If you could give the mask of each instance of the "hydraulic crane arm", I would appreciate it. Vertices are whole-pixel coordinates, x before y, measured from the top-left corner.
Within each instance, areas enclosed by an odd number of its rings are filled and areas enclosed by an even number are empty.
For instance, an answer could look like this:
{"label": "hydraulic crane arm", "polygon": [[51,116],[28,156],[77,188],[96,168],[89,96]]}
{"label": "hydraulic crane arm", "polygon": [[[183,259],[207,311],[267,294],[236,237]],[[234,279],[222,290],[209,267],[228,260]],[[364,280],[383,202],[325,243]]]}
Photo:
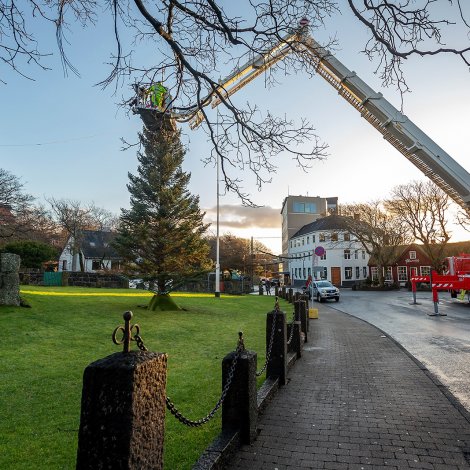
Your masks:
{"label": "hydraulic crane arm", "polygon": [[[345,66],[328,51],[321,47],[307,32],[306,20],[302,20],[303,26],[284,38],[266,53],[255,57],[220,82],[216,91],[208,95],[202,102],[203,107],[210,105],[214,108],[285,57],[293,51],[302,52],[304,57],[311,62],[318,74],[322,77],[377,130],[382,134],[384,138],[398,150],[450,197],[470,214],[470,174],[418,127],[382,96],[371,88],[352,71]],[[184,112],[175,113],[170,111],[169,117],[180,122],[189,122],[192,129],[196,128],[204,119],[203,113],[195,106]]]}
{"label": "hydraulic crane arm", "polygon": [[[274,48],[264,56],[258,56],[221,82],[220,89],[224,97],[230,96],[295,49],[301,47],[309,53],[305,55],[310,59],[318,74],[334,87],[345,100],[360,112],[363,117],[391,144],[466,211],[470,212],[470,174],[426,134],[382,96],[371,88],[353,72],[346,67],[328,51],[322,48],[312,37],[303,35],[302,28],[299,32],[283,40],[282,44]],[[221,98],[214,98],[211,103],[214,108],[221,102]],[[200,115],[191,127],[196,127],[200,122]],[[302,41],[295,41],[303,37]]]}

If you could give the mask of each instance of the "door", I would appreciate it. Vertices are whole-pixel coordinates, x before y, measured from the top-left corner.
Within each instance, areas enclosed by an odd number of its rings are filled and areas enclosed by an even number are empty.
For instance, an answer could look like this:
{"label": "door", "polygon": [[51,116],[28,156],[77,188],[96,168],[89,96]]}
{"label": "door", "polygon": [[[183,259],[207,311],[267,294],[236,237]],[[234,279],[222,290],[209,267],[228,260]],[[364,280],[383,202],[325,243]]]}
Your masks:
{"label": "door", "polygon": [[340,285],[341,287],[341,268],[339,267],[331,267],[331,280],[332,284],[339,287]]}
{"label": "door", "polygon": [[414,277],[417,277],[418,275],[418,268],[416,267],[410,267],[410,279]]}

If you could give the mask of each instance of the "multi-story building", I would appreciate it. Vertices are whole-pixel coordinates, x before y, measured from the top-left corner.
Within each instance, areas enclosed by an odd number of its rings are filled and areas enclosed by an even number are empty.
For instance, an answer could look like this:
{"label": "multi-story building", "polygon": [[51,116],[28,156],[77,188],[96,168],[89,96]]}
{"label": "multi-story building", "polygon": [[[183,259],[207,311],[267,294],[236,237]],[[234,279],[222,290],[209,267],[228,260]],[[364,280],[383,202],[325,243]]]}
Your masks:
{"label": "multi-story building", "polygon": [[[314,221],[320,217],[323,217],[331,213],[336,213],[338,201],[338,197],[323,198],[319,196],[314,197],[308,196],[289,196],[284,199],[281,210],[282,220],[282,254],[287,257],[289,241],[295,233],[299,231],[304,226]],[[285,272],[290,272],[288,260],[284,259],[283,268]]]}
{"label": "multi-story building", "polygon": [[328,279],[335,285],[344,287],[351,286],[356,282],[365,280],[369,274],[368,262],[369,256],[363,246],[348,230],[347,217],[331,215],[326,217],[320,218],[313,222],[304,226],[294,234],[289,241],[288,249],[289,257],[289,268],[291,284],[298,287],[305,285],[309,276],[315,279]]}

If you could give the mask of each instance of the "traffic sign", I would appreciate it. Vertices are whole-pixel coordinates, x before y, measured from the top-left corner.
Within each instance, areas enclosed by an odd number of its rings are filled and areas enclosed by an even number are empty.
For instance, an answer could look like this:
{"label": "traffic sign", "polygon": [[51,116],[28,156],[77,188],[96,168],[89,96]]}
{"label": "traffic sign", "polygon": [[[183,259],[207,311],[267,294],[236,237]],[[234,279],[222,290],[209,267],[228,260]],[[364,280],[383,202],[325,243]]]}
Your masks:
{"label": "traffic sign", "polygon": [[314,251],[315,255],[322,257],[325,253],[325,249],[321,246],[317,246]]}

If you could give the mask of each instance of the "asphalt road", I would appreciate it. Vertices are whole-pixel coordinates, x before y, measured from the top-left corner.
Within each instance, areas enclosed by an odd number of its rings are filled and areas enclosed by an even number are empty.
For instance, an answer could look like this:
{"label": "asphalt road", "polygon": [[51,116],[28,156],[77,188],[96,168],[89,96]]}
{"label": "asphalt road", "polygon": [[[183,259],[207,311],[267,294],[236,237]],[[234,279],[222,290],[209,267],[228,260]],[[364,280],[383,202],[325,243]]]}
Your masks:
{"label": "asphalt road", "polygon": [[[450,293],[440,292],[439,312],[448,316],[429,316],[428,313],[434,313],[431,292],[417,292],[417,305],[412,304],[413,300],[412,293],[406,290],[382,292],[356,291],[342,289],[340,302],[329,302],[329,306],[362,319],[378,327],[398,342],[429,369],[453,394],[470,412],[470,303],[460,302],[450,298]],[[314,308],[317,302],[313,302]]]}

